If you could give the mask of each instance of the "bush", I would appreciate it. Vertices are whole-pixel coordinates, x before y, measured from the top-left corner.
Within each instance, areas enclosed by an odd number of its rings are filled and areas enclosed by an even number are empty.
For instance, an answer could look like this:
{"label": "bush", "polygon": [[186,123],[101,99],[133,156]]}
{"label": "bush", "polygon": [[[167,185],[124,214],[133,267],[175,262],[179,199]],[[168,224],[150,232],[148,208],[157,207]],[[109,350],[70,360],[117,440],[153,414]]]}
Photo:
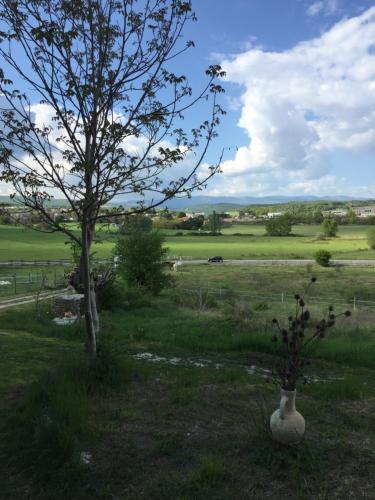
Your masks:
{"label": "bush", "polygon": [[367,240],[368,244],[371,249],[375,249],[375,227],[371,228],[370,228],[367,233]]}
{"label": "bush", "polygon": [[316,252],[314,256],[315,257],[315,261],[320,265],[324,267],[328,267],[330,263],[330,261],[332,257],[331,253],[329,251],[321,249]]}
{"label": "bush", "polygon": [[127,282],[130,287],[140,287],[149,291],[156,295],[163,289],[171,284],[171,277],[165,273],[162,263],[168,251],[163,245],[164,239],[162,235],[157,232],[135,232],[119,239],[116,246],[116,253],[120,258],[118,269],[119,274]]}
{"label": "bush", "polygon": [[230,299],[225,302],[223,309],[224,318],[237,324],[246,324],[252,319],[254,315],[251,307],[249,303],[245,301],[238,299]]}
{"label": "bush", "polygon": [[326,241],[327,239],[327,237],[325,233],[319,232],[321,233],[317,233],[314,239],[314,240],[319,241]]}
{"label": "bush", "polygon": [[291,233],[292,227],[292,222],[290,217],[286,214],[277,217],[268,219],[265,226],[267,235],[272,236],[287,236]]}
{"label": "bush", "polygon": [[151,218],[146,216],[142,214],[134,214],[132,215],[125,216],[123,224],[119,227],[119,233],[123,235],[126,234],[130,234],[136,232],[150,232],[153,226],[153,222]]}
{"label": "bush", "polygon": [[106,286],[98,289],[96,294],[98,306],[99,310],[114,310],[123,306],[125,301],[123,288],[116,282],[112,282]]}
{"label": "bush", "polygon": [[335,237],[337,233],[338,229],[338,224],[336,220],[334,219],[325,219],[322,225],[324,235],[327,237]]}

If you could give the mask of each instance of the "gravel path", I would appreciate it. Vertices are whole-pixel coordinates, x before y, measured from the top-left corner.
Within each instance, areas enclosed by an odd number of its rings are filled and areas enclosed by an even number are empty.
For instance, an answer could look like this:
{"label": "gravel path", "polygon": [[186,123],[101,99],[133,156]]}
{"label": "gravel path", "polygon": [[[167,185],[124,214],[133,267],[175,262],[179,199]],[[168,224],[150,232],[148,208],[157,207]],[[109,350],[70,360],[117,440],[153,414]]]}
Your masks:
{"label": "gravel path", "polygon": [[[9,308],[18,306],[35,302],[36,298],[36,295],[29,295],[25,296],[20,296],[0,301],[0,310],[8,309]],[[39,300],[46,300],[60,294],[67,289],[61,289],[61,290],[50,292],[44,292],[39,295]]]}

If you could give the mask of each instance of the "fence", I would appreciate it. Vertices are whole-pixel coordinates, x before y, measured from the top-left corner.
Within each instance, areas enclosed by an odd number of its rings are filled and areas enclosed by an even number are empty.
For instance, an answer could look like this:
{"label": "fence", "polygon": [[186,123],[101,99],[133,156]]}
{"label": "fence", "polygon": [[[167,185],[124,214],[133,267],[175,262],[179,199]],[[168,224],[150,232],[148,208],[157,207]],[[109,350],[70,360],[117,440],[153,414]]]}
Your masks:
{"label": "fence", "polygon": [[[72,260],[60,259],[54,260],[14,260],[0,261],[0,268],[7,268],[30,267],[48,267],[59,266],[64,267],[66,266],[71,267],[75,264]],[[113,261],[109,259],[104,259],[98,260],[99,259],[92,261],[95,263],[109,263]]]}
{"label": "fence", "polygon": [[0,271],[0,297],[9,297],[17,295],[24,295],[35,292],[57,289],[66,286],[66,279],[63,270],[54,268],[48,270],[44,270],[9,272]]}
{"label": "fence", "polygon": [[176,255],[168,255],[166,259],[166,260],[175,261],[192,261],[193,259],[193,257],[192,256]]}
{"label": "fence", "polygon": [[[290,305],[295,304],[294,294],[285,292],[273,293],[268,293],[264,294],[260,293],[251,293],[243,291],[236,291],[226,288],[179,288],[184,292],[191,294],[196,294],[198,298],[204,296],[212,296],[218,299],[248,300],[254,302],[267,302],[278,303],[282,305]],[[354,311],[366,309],[375,309],[375,301],[365,300],[359,299],[355,296],[348,300],[338,298],[332,299],[313,296],[309,295],[307,301],[309,305],[324,306],[328,304],[346,309],[349,307]]]}

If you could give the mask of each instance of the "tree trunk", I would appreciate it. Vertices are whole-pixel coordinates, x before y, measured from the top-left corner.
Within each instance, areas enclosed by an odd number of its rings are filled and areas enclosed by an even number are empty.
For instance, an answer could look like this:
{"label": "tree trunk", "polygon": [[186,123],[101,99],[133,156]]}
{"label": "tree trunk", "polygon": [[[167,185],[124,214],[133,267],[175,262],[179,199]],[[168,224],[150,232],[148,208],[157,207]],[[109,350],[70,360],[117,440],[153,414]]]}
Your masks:
{"label": "tree trunk", "polygon": [[93,314],[93,307],[96,312],[95,290],[94,292],[92,280],[90,258],[90,249],[92,241],[87,221],[84,220],[81,227],[82,235],[81,271],[82,275],[84,290],[84,304],[86,328],[86,342],[87,350],[90,355],[95,356],[96,352],[96,326]]}
{"label": "tree trunk", "polygon": [[100,323],[99,316],[97,308],[96,293],[95,289],[94,284],[91,279],[91,287],[90,292],[91,296],[90,299],[91,311],[93,320],[94,328],[96,336],[98,336],[100,332]]}

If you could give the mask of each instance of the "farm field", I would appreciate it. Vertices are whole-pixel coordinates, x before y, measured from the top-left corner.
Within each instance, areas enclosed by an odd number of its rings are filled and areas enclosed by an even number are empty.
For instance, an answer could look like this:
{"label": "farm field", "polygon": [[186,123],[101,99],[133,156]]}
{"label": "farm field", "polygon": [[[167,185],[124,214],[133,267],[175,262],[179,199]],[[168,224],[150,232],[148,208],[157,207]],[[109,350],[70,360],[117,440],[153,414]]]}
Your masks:
{"label": "farm field", "polygon": [[64,288],[66,287],[66,275],[72,266],[54,266],[44,267],[32,266],[18,267],[9,266],[0,268],[0,300],[28,294],[38,292]]}
{"label": "farm field", "polygon": [[[230,295],[203,304],[179,293],[183,287],[207,284],[228,289],[264,289],[271,294],[288,285],[288,291],[300,291],[313,271],[318,271],[316,286],[327,301],[341,298],[339,289],[356,278],[349,268],[340,271],[312,269],[244,268],[229,269],[212,266],[188,267],[176,276],[178,289],[168,290],[157,298],[143,297],[131,306],[121,299],[108,311],[102,311],[103,331],[100,338],[116,355],[116,366],[123,376],[106,385],[98,378],[98,389],[86,391],[81,382],[74,390],[68,384],[76,370],[85,366],[83,351],[83,324],[59,327],[52,323],[48,305],[44,305],[37,318],[33,307],[0,312],[0,460],[4,465],[0,499],[24,499],[24,492],[36,499],[179,498],[192,499],[264,498],[265,492],[270,499],[371,498],[375,468],[375,339],[372,326],[374,312],[357,310],[350,319],[338,320],[338,324],[313,352],[313,363],[306,374],[310,383],[298,387],[297,408],[305,416],[307,425],[306,438],[298,447],[286,449],[271,442],[267,420],[279,403],[279,390],[272,382],[270,371],[274,361],[275,345],[270,340],[273,333],[271,318],[275,315],[284,321],[293,310],[289,304],[268,303],[260,299],[239,302]],[[50,428],[55,432],[55,422],[64,422],[62,441],[48,439]],[[374,274],[357,268],[358,279],[373,282]],[[319,317],[325,306],[317,304],[313,317]],[[72,455],[71,461],[63,468],[59,459]],[[49,467],[41,473],[40,464],[47,456]],[[100,365],[103,374],[109,358],[104,357]],[[79,460],[82,450],[88,458],[84,464]]]}
{"label": "farm field", "polygon": [[352,305],[355,296],[357,307],[374,307],[375,314],[375,268],[369,267],[347,267],[323,268],[315,264],[303,267],[287,266],[268,266],[256,267],[242,266],[230,267],[217,264],[213,265],[204,264],[200,265],[183,266],[174,276],[177,289],[194,291],[207,290],[214,296],[219,297],[230,292],[252,303],[269,301],[270,305],[283,301],[288,302],[293,301],[294,293],[302,293],[313,276],[318,280],[309,288],[308,298],[309,302],[320,303],[329,301],[338,305]]}
{"label": "farm field", "polygon": [[[222,255],[225,259],[304,258],[311,258],[318,249],[328,249],[332,254],[334,259],[375,259],[375,251],[369,249],[366,239],[366,232],[369,226],[340,226],[338,237],[323,241],[316,241],[315,236],[321,230],[320,226],[297,225],[293,227],[293,236],[285,237],[270,237],[264,236],[265,231],[263,226],[253,225],[235,225],[230,228],[223,229],[223,235],[215,237],[205,236],[194,236],[187,234],[180,236],[172,235],[169,230],[166,234],[166,243],[171,257],[188,257],[200,259],[205,259],[213,255]],[[0,226],[0,260],[28,260],[59,259],[70,258],[70,248],[66,243],[67,237],[58,233],[46,234],[12,226]],[[115,237],[114,233],[104,231],[98,232],[98,238],[102,239],[101,243],[94,245],[95,258],[111,258]]]}

